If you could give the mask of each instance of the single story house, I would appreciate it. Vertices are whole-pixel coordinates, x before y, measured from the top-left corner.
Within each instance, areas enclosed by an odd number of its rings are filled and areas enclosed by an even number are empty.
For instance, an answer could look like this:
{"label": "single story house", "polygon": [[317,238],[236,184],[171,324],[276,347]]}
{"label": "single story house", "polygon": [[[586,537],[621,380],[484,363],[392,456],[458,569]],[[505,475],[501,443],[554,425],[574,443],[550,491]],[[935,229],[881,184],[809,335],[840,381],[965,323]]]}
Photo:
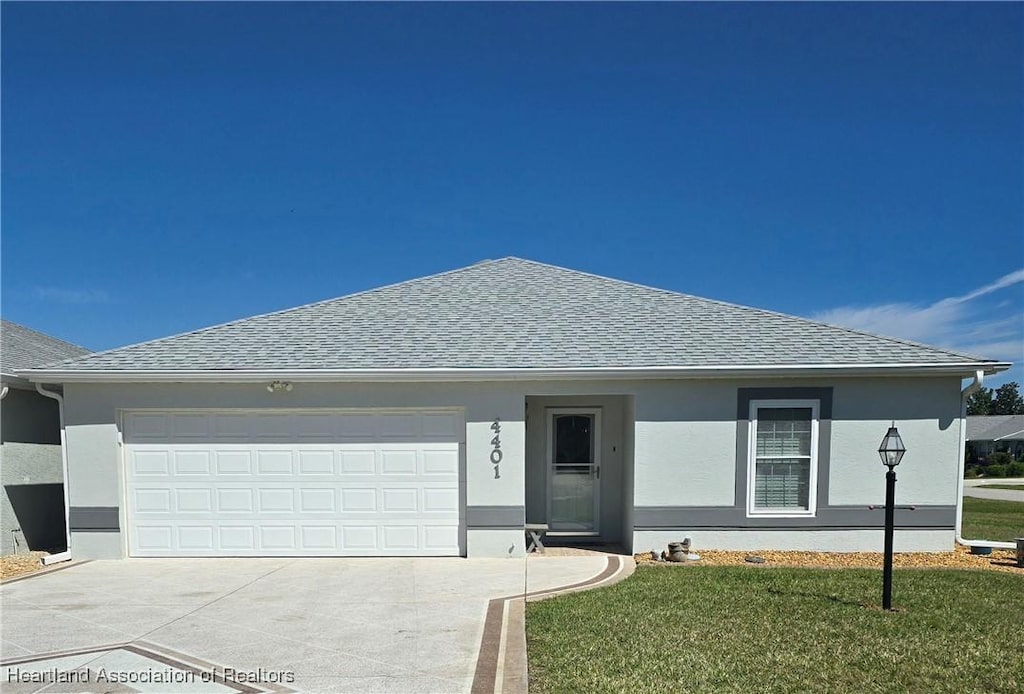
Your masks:
{"label": "single story house", "polygon": [[1008,453],[1016,459],[1024,458],[1024,415],[990,415],[986,416],[967,416],[966,431],[966,439],[977,456],[983,459],[993,452],[1004,451]]}
{"label": "single story house", "polygon": [[77,557],[383,555],[522,556],[525,523],[546,523],[552,534],[577,542],[599,541],[641,552],[689,536],[697,548],[859,551],[881,549],[885,473],[875,449],[894,420],[909,450],[899,469],[898,503],[916,508],[897,512],[897,550],[951,550],[956,535],[963,440],[963,379],[1004,370],[1007,364],[762,310],[690,296],[516,258],[507,258],[89,356],[28,372],[34,382],[63,385],[69,464],[72,552]]}
{"label": "single story house", "polygon": [[66,540],[66,525],[63,483],[60,416],[58,402],[37,392],[35,386],[17,374],[26,369],[87,354],[88,350],[7,320],[0,320],[0,479],[3,489],[0,499],[0,555],[33,550],[63,551]]}

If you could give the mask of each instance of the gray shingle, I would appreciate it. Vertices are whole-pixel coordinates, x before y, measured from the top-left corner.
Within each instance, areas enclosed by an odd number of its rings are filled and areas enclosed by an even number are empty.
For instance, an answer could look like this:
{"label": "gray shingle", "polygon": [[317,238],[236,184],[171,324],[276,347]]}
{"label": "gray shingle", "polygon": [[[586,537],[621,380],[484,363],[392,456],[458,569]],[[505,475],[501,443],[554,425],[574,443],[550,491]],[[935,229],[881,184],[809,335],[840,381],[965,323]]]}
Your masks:
{"label": "gray shingle", "polygon": [[515,258],[505,258],[348,296],[80,358],[63,365],[61,370],[239,370],[439,368],[553,368],[904,364],[979,362],[978,358],[897,339],[876,336],[767,311],[689,296]]}
{"label": "gray shingle", "polygon": [[1024,415],[991,415],[989,416],[971,416],[966,418],[966,439],[971,441],[986,440],[996,440],[1004,438],[1019,439],[1024,438]]}
{"label": "gray shingle", "polygon": [[4,319],[0,321],[0,370],[5,374],[15,374],[23,369],[36,368],[88,354],[90,350],[58,339]]}

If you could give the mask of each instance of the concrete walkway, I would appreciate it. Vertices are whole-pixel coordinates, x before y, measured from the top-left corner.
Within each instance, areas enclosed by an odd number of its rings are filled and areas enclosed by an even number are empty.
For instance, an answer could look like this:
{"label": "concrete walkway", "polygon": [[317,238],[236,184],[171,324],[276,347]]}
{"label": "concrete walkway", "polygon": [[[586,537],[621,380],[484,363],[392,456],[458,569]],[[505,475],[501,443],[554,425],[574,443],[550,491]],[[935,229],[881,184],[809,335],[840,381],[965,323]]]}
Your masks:
{"label": "concrete walkway", "polygon": [[[531,593],[539,594],[606,575],[612,560],[603,556],[530,559],[139,559],[89,562],[0,586],[3,612],[0,680],[4,693],[65,692],[345,692],[479,692],[478,661],[494,599],[507,600]],[[503,657],[516,648],[508,636],[508,620],[502,620],[498,634],[506,633]],[[511,665],[511,677],[490,680],[518,688],[517,664]],[[504,669],[504,661],[494,658],[488,667]]]}
{"label": "concrete walkway", "polygon": [[987,499],[1024,502],[1024,490],[987,489],[981,487],[985,485],[1000,484],[1024,485],[1024,478],[977,478],[977,479],[964,479],[964,496]]}

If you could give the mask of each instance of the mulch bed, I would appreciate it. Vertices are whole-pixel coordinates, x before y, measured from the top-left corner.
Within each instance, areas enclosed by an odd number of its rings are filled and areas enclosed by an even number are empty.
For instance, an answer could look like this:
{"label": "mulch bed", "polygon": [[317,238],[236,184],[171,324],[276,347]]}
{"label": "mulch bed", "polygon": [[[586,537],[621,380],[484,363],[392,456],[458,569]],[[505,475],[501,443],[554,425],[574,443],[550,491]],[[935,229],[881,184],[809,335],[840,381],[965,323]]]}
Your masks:
{"label": "mulch bed", "polygon": [[[883,553],[849,553],[770,551],[749,551],[745,552],[695,549],[701,559],[680,563],[652,561],[649,551],[633,555],[638,564],[674,566],[700,565],[721,566],[730,565],[826,568],[883,568]],[[937,553],[894,553],[893,567],[903,568],[972,569],[1014,572],[1024,576],[1024,568],[1016,567],[1016,551],[994,549],[989,556],[972,555],[966,547],[957,546],[954,551]],[[748,563],[746,557],[762,557],[765,563]]]}
{"label": "mulch bed", "polygon": [[39,551],[20,554],[7,555],[0,557],[0,580],[35,572],[42,568],[41,558],[49,553]]}

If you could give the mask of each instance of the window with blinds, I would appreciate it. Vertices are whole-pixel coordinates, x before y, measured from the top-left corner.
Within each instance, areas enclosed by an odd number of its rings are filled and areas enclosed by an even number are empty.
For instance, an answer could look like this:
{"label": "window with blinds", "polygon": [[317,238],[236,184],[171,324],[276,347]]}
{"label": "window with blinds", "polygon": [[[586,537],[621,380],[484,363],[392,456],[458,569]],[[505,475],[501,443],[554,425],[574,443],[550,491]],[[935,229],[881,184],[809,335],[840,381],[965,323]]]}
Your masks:
{"label": "window with blinds", "polygon": [[752,444],[749,486],[750,492],[749,512],[753,513],[792,512],[801,513],[813,512],[813,496],[816,461],[815,449],[816,443],[817,404],[813,402],[751,402],[751,414]]}

